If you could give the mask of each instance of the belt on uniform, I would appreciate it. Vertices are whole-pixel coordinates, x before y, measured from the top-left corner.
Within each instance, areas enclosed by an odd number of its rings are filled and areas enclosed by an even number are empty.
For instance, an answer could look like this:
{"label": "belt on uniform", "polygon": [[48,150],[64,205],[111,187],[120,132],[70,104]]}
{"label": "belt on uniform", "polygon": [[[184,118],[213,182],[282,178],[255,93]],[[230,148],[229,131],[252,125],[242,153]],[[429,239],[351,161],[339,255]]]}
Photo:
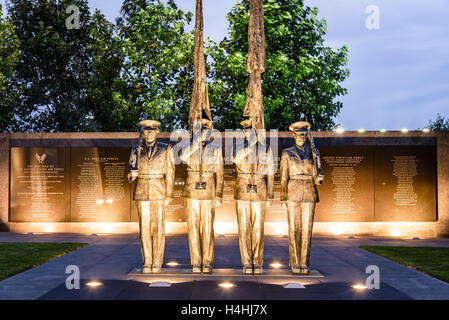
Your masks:
{"label": "belt on uniform", "polygon": [[308,180],[312,181],[313,180],[313,176],[311,175],[305,175],[300,174],[296,175],[291,175],[288,177],[292,180]]}
{"label": "belt on uniform", "polygon": [[265,177],[265,175],[259,174],[243,173],[238,173],[237,176],[237,178],[242,179],[250,179],[252,176],[255,179],[264,179]]}
{"label": "belt on uniform", "polygon": [[[192,170],[187,170],[188,175],[200,175],[200,171]],[[212,171],[202,171],[201,174],[203,176],[209,176],[214,174],[216,172]]]}
{"label": "belt on uniform", "polygon": [[139,174],[138,177],[140,179],[157,179],[164,178],[164,174]]}

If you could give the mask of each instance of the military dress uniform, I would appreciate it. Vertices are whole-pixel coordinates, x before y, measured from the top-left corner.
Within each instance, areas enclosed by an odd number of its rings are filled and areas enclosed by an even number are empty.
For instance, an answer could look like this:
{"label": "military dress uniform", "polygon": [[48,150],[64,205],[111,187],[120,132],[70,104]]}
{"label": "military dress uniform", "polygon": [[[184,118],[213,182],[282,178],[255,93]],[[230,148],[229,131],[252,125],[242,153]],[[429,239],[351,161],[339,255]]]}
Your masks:
{"label": "military dress uniform", "polygon": [[[297,145],[291,147],[283,150],[281,158],[280,169],[281,191],[280,200],[287,203],[288,215],[289,237],[289,249],[290,265],[294,273],[308,274],[309,266],[310,250],[314,215],[316,203],[319,202],[319,198],[316,186],[324,177],[321,166],[319,152],[314,146],[310,147],[311,135],[309,139],[301,148]],[[297,122],[290,126],[290,130],[295,132],[309,130],[310,124],[303,122]],[[312,147],[316,156],[314,161],[314,156],[312,152]]]}
{"label": "military dress uniform", "polygon": [[[270,147],[261,144],[250,146],[248,141],[245,139],[244,143],[237,145],[232,154],[232,161],[236,165],[237,173],[234,196],[236,200],[236,212],[238,224],[239,240],[239,244],[244,274],[250,274],[254,271],[255,274],[261,274],[262,270],[264,249],[264,226],[266,210],[266,201],[274,199],[274,180],[275,168],[274,159]],[[251,126],[251,120],[246,120],[241,123],[245,129]]]}
{"label": "military dress uniform", "polygon": [[[164,212],[166,199],[172,199],[174,187],[175,169],[174,155],[171,146],[156,140],[151,146],[144,142],[133,147],[130,158],[130,171],[137,170],[137,181],[133,195],[133,199],[136,203],[138,212],[143,262],[143,272],[147,273],[150,270],[156,273],[160,272],[163,261],[165,242],[165,219]],[[153,128],[159,124],[158,122],[142,121],[141,125],[149,129]]]}
{"label": "military dress uniform", "polygon": [[[222,201],[223,195],[223,184],[224,170],[222,150],[219,145],[208,142],[196,142],[194,141],[184,146],[181,151],[180,156],[181,160],[187,164],[187,177],[183,192],[187,217],[191,263],[193,267],[193,272],[197,273],[201,272],[206,273],[212,272],[212,267],[214,256],[214,233],[215,205],[216,201]],[[211,121],[204,119],[202,120],[211,127]],[[202,158],[199,157],[199,151],[202,147]]]}

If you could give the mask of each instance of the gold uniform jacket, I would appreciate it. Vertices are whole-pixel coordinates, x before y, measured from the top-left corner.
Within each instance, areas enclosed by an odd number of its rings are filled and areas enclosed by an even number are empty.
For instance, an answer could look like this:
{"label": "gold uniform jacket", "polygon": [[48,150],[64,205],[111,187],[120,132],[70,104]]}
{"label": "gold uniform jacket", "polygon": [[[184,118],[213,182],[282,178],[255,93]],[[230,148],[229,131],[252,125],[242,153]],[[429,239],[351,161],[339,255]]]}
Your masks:
{"label": "gold uniform jacket", "polygon": [[[304,148],[299,149],[296,145],[292,147],[283,150],[281,158],[280,171],[281,188],[280,199],[282,201],[305,202],[319,202],[319,198],[316,186],[313,178],[314,166],[312,153],[309,145],[306,144]],[[318,152],[315,148],[315,152],[317,156],[317,171],[318,175],[323,175],[321,167],[320,157]]]}
{"label": "gold uniform jacket", "polygon": [[[257,149],[254,145],[255,154],[247,147],[247,143],[245,140],[245,144],[241,144],[236,146],[232,153],[232,162],[235,163],[237,170],[237,175],[235,187],[234,197],[236,200],[251,201],[266,201],[267,199],[274,199],[274,184],[275,164],[272,152],[270,147],[262,147],[264,148],[262,152],[257,152]],[[249,184],[255,185],[256,190],[248,188]]]}
{"label": "gold uniform jacket", "polygon": [[[191,199],[202,200],[207,200],[222,199],[223,195],[224,173],[224,168],[222,150],[220,146],[212,143],[207,143],[203,145],[202,159],[200,160],[199,151],[199,146],[191,143],[184,145],[180,153],[180,159],[187,164],[187,177],[183,192],[183,197]],[[198,189],[194,186],[199,182],[204,182],[206,186],[202,189]],[[202,174],[200,178],[200,161],[202,162]]]}
{"label": "gold uniform jacket", "polygon": [[161,200],[173,197],[175,174],[175,165],[173,152],[171,146],[157,141],[154,146],[149,148],[144,147],[140,153],[140,159],[138,156],[138,151],[139,145],[135,145],[132,149],[130,160],[130,168],[138,168],[138,174],[137,181],[133,196],[133,200],[140,201]]}

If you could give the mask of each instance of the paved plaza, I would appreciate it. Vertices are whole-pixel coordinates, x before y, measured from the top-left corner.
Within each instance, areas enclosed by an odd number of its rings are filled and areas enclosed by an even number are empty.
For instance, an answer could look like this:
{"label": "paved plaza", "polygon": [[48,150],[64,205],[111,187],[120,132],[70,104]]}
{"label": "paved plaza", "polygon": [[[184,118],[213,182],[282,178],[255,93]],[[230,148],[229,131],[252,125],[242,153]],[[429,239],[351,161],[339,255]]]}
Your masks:
{"label": "paved plaza", "polygon": [[[310,276],[292,276],[288,268],[288,238],[281,236],[265,236],[265,245],[264,276],[245,276],[240,274],[241,267],[237,235],[217,236],[214,266],[216,271],[211,275],[191,275],[187,235],[167,236],[166,243],[164,273],[159,275],[140,275],[135,270],[141,266],[140,243],[138,234],[108,235],[47,234],[34,235],[30,234],[0,233],[0,242],[84,242],[90,244],[80,249],[0,282],[0,299],[190,299],[194,300],[233,299],[248,299],[252,300],[271,299],[414,299],[449,299],[449,284],[361,249],[359,245],[394,246],[449,246],[449,239],[435,239],[415,240],[395,238],[384,238],[362,237],[353,238],[339,237],[314,237],[311,254],[311,267],[313,271]],[[380,290],[356,290],[351,286],[358,283],[364,284],[368,275],[364,272],[369,265],[378,266],[380,271]],[[65,272],[68,265],[76,265],[80,268],[81,286],[80,290],[68,290],[64,284],[68,275]],[[102,286],[94,287],[86,286],[86,282],[93,280],[101,282]],[[217,285],[224,282],[235,284],[233,288],[222,288]],[[156,286],[162,282],[170,283],[169,287]],[[285,284],[292,284],[298,288],[285,288]],[[276,268],[272,267],[273,263],[281,264]],[[169,263],[175,262],[175,266]]]}

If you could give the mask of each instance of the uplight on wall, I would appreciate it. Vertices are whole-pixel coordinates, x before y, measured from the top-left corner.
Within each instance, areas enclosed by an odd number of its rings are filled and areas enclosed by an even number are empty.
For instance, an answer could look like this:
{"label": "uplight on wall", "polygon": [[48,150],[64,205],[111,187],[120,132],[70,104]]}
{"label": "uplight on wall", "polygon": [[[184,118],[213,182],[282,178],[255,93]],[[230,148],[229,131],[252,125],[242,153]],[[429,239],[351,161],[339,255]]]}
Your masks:
{"label": "uplight on wall", "polygon": [[394,237],[398,237],[400,236],[400,232],[396,229],[394,229],[391,231],[391,235]]}
{"label": "uplight on wall", "polygon": [[340,235],[344,232],[343,231],[340,227],[333,227],[332,229],[332,233],[335,235]]}

